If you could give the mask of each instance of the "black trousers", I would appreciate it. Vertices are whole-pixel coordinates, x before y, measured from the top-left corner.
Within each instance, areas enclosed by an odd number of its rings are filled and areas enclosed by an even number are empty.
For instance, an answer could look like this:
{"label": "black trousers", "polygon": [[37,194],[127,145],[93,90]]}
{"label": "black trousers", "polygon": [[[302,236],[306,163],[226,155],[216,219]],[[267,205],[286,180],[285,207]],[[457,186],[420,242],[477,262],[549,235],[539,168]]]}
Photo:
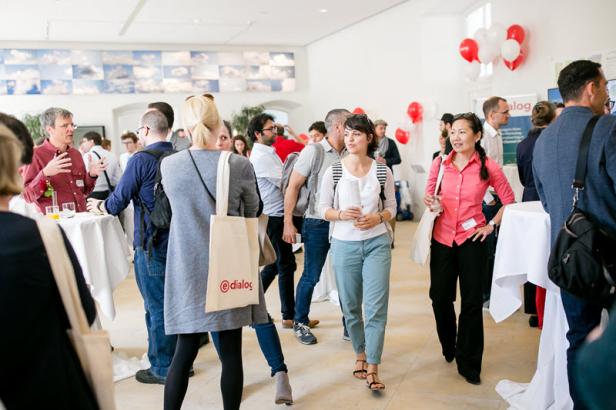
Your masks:
{"label": "black trousers", "polygon": [[[432,239],[431,250],[430,275],[431,279],[430,294],[439,338],[444,356],[449,357],[455,356],[459,373],[468,376],[479,376],[481,370],[482,356],[484,343],[482,309],[483,302],[482,293],[482,280],[486,264],[486,243],[469,239],[459,246],[454,243],[451,248]],[[460,282],[461,308],[457,327],[454,306],[456,298],[456,285],[458,277]]]}
{"label": "black trousers", "polygon": [[283,320],[292,320],[295,315],[294,280],[294,275],[296,268],[296,263],[291,244],[285,242],[282,238],[284,227],[283,217],[270,216],[268,220],[267,232],[277,257],[276,261],[272,264],[266,266],[260,271],[265,292],[278,274],[278,285],[281,304],[281,312]]}

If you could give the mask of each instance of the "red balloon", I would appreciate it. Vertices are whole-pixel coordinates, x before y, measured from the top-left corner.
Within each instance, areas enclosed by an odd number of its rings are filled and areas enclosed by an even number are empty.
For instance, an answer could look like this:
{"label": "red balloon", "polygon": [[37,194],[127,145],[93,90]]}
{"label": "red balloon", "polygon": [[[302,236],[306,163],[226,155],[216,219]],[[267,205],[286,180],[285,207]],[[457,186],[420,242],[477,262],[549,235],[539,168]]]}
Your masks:
{"label": "red balloon", "polygon": [[354,114],[365,114],[365,112],[361,107],[357,107],[351,112]]}
{"label": "red balloon", "polygon": [[306,134],[302,133],[300,135],[299,133],[299,138],[303,140],[304,141],[308,141],[309,139],[309,138]]}
{"label": "red balloon", "polygon": [[475,60],[479,61],[478,58],[478,46],[475,40],[470,38],[466,38],[462,40],[459,46],[459,51],[462,57],[469,62],[471,62]]}
{"label": "red balloon", "polygon": [[504,63],[511,71],[515,71],[523,62],[525,58],[525,55],[524,50],[520,50],[520,54],[519,55],[515,60],[511,61],[507,60],[503,60]]}
{"label": "red balloon", "polygon": [[410,134],[409,131],[401,129],[402,128],[397,128],[395,132],[395,138],[402,144],[407,144],[410,138]]}
{"label": "red balloon", "polygon": [[423,108],[421,104],[417,102],[411,102],[408,107],[407,109],[407,113],[412,122],[414,123],[418,122],[422,120],[423,110]]}
{"label": "red balloon", "polygon": [[523,27],[517,24],[515,24],[510,26],[507,30],[507,39],[512,39],[516,40],[519,44],[522,44],[525,38],[525,31]]}

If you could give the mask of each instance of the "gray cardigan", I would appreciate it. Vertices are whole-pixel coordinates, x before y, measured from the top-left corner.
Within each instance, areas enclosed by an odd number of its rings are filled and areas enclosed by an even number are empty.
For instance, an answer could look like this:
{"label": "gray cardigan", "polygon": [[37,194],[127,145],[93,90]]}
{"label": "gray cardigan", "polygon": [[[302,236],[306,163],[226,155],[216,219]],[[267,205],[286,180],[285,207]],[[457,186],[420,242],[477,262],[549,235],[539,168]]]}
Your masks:
{"label": "gray cardigan", "polygon": [[[210,216],[215,213],[215,203],[203,188],[187,149],[165,158],[161,163],[162,183],[169,199],[173,214],[170,228],[165,281],[164,304],[165,330],[167,334],[180,334],[227,330],[239,328],[248,325],[268,321],[262,284],[260,284],[260,304],[217,312],[205,313],[205,300],[208,274],[209,252]],[[246,158],[233,154],[230,158],[230,177],[229,208],[228,215],[237,216],[256,217],[259,202],[254,173],[251,164]],[[217,168],[220,151],[198,150],[190,150],[210,192],[216,197]],[[233,257],[233,249],[229,249],[228,256]]]}

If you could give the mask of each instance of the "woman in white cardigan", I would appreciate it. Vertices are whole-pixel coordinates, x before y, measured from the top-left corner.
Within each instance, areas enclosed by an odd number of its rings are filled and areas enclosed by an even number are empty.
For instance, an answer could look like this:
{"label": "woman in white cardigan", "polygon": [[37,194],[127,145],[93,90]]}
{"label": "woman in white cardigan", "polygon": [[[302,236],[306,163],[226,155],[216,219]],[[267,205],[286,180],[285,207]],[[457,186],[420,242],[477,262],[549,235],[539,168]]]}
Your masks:
{"label": "woman in white cardigan", "polygon": [[[332,221],[331,236],[331,254],[342,308],[355,353],[356,359],[353,376],[360,379],[365,379],[370,390],[383,390],[386,386],[378,379],[378,366],[381,360],[387,316],[391,259],[391,232],[388,222],[395,217],[396,207],[393,175],[385,165],[377,163],[372,157],[378,147],[372,122],[364,115],[352,115],[345,121],[345,144],[348,154],[342,161],[331,166],[323,176],[319,203],[324,219]],[[365,311],[362,315],[362,302]]]}

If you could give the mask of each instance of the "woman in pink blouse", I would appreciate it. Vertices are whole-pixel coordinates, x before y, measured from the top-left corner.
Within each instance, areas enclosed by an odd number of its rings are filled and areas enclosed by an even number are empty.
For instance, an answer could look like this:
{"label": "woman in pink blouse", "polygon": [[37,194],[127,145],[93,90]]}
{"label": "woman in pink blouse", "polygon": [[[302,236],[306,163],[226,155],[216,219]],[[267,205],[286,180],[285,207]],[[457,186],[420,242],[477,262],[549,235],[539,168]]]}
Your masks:
{"label": "woman in pink blouse", "polygon": [[[504,205],[514,202],[514,194],[498,164],[487,156],[480,144],[482,124],[474,113],[458,114],[454,119],[450,135],[453,150],[444,160],[443,177],[438,195],[433,195],[441,162],[440,156],[433,161],[425,193],[424,203],[432,209],[442,208],[442,212],[435,222],[432,239],[430,269],[431,280],[430,295],[443,355],[448,363],[456,359],[458,371],[470,384],[480,384],[480,376],[483,348],[482,295],[482,279],[487,255],[484,241],[500,223],[504,210],[504,206],[491,221],[486,221],[482,213],[482,200],[488,188],[493,187]],[[456,294],[456,280],[460,278],[461,310],[457,329],[454,305]]]}

